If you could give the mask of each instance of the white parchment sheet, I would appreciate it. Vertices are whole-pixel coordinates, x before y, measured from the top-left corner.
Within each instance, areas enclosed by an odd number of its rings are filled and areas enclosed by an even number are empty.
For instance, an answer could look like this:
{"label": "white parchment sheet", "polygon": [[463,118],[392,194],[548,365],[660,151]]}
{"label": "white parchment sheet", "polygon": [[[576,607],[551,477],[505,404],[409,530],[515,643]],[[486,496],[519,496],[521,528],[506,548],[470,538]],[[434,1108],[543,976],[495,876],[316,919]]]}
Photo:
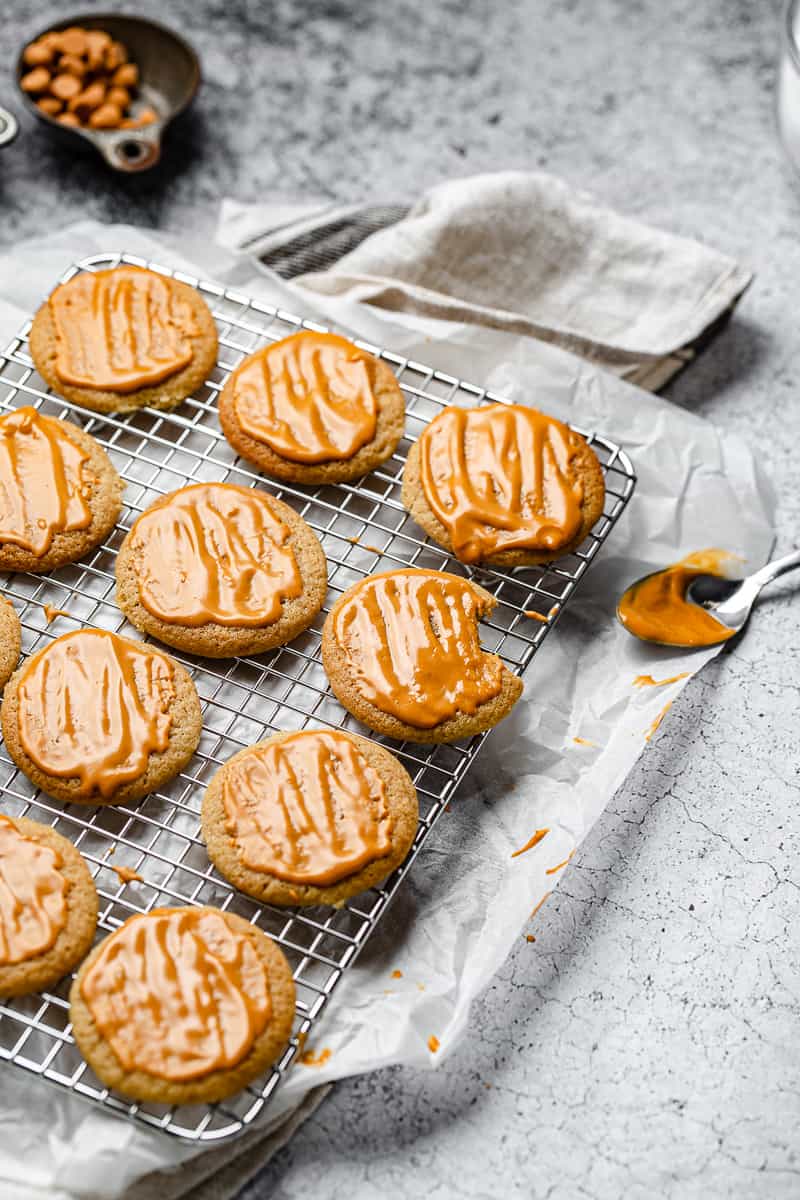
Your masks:
{"label": "white parchment sheet", "polygon": [[[434,1066],[446,1057],[467,1027],[471,1002],[502,963],[535,909],[569,869],[567,861],[647,745],[647,732],[687,680],[659,687],[634,688],[635,676],[646,673],[660,679],[699,670],[715,650],[677,653],[636,643],[614,621],[615,601],[627,582],[695,549],[716,546],[741,554],[750,568],[764,563],[771,549],[774,500],[747,446],[685,410],[590,367],[565,352],[513,334],[425,319],[397,319],[356,304],[314,296],[317,314],[383,346],[615,438],[628,451],[639,475],[638,488],[626,513],[526,677],[525,695],[508,719],[492,733],[473,771],[430,839],[373,942],[347,974],[309,1049],[331,1051],[321,1067],[294,1066],[269,1117],[285,1113],[317,1084],[392,1063]],[[146,1172],[181,1163],[198,1150],[108,1115],[8,1065],[0,1067],[0,1195],[18,1200],[116,1197]],[[168,245],[130,227],[82,223],[51,237],[24,244],[0,260],[0,331],[4,345],[70,262],[92,253],[121,248],[231,285],[301,315],[313,315],[308,296],[212,246],[175,241]],[[541,827],[550,830],[534,849],[511,857]],[[440,1043],[435,1055],[427,1047],[432,1034]]]}

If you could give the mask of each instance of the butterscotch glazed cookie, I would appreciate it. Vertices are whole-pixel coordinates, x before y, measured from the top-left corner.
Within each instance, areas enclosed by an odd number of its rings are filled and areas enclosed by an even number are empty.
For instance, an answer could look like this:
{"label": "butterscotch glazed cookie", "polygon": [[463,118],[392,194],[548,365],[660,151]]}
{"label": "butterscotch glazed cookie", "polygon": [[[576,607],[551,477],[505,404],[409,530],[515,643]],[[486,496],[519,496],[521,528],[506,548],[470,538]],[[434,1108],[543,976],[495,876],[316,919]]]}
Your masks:
{"label": "butterscotch glazed cookie", "polygon": [[262,491],[228,484],[196,484],[165,496],[141,515],[122,544],[116,563],[118,605],[136,627],[183,651],[214,658],[255,654],[290,641],[312,622],[323,604],[327,587],[327,567],[323,549],[310,527],[292,508]]}
{"label": "butterscotch glazed cookie", "polygon": [[58,800],[90,804],[123,804],[149,794],[173,778],[187,763],[197,747],[201,730],[201,710],[196,690],[186,670],[153,646],[127,640],[109,632],[85,629],[59,637],[23,663],[6,686],[0,714],[4,739],[11,758],[34,784]]}
{"label": "butterscotch glazed cookie", "polygon": [[43,415],[27,405],[0,416],[0,570],[42,573],[77,560],[103,541],[114,527],[120,512],[124,485],[102,447],[91,435],[69,422]]}
{"label": "butterscotch glazed cookie", "polygon": [[409,453],[403,475],[402,500],[411,515],[430,537],[465,563],[483,562],[504,567],[533,565],[554,560],[578,547],[604,510],[605,482],[598,459],[583,437],[558,420],[524,406],[499,404],[475,409],[445,408],[427,427]]}
{"label": "butterscotch glazed cookie", "polygon": [[131,918],[96,947],[77,974],[70,993],[70,1016],[79,1049],[102,1082],[134,1100],[176,1104],[216,1102],[244,1088],[278,1059],[292,1030],[295,994],[291,970],[282,952],[263,932],[236,915],[210,907],[161,909]]}
{"label": "butterscotch glazed cookie", "polygon": [[384,880],[405,858],[414,840],[418,822],[418,796],[407,772],[388,750],[362,737],[343,731],[308,730],[296,733],[282,733],[237,753],[218,771],[209,784],[202,807],[202,828],[209,855],[221,874],[238,889],[262,901],[278,905],[341,905],[346,899]]}
{"label": "butterscotch glazed cookie", "polygon": [[65,838],[49,827],[28,819],[0,815],[0,997],[18,996],[50,987],[76,966],[90,950],[95,933],[98,911],[97,893],[87,866],[77,849]]}
{"label": "butterscotch glazed cookie", "polygon": [[437,571],[406,569],[366,578],[346,591],[326,617],[322,639],[322,661],[334,693],[342,705],[372,730],[395,738],[423,743],[454,742],[491,728],[506,716],[521,695],[523,684],[496,656],[480,649],[478,622],[495,608],[497,599],[472,581]]}
{"label": "butterscotch glazed cookie", "polygon": [[53,389],[72,402],[99,412],[126,412],[145,407],[167,409],[175,407],[202,385],[216,362],[218,343],[216,325],[208,307],[198,292],[187,284],[139,267],[124,265],[108,270],[80,272],[54,290],[35,315],[29,338],[31,355],[40,374]]}
{"label": "butterscotch glazed cookie", "polygon": [[18,663],[21,647],[21,627],[19,618],[11,603],[0,595],[0,690],[1,692]]}
{"label": "butterscotch glazed cookie", "polygon": [[346,339],[332,334],[303,331],[269,345],[249,356],[231,375],[219,397],[219,415],[224,435],[239,454],[267,474],[280,480],[315,485],[348,481],[363,476],[391,456],[403,434],[405,409],[402,391],[388,365]]}

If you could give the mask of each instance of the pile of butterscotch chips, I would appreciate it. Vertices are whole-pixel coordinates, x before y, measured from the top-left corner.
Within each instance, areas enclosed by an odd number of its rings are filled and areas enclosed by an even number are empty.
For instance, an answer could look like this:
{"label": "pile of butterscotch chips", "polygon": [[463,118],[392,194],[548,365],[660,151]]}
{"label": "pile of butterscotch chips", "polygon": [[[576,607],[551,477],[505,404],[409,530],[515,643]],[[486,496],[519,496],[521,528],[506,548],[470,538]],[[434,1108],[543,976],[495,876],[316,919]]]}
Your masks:
{"label": "pile of butterscotch chips", "polygon": [[26,47],[23,53],[23,63],[30,68],[20,79],[20,87],[34,98],[37,108],[63,125],[104,130],[141,128],[159,119],[153,108],[145,108],[134,116],[129,113],[139,83],[139,69],[130,59],[127,48],[105,31],[72,27],[65,30],[47,32]]}

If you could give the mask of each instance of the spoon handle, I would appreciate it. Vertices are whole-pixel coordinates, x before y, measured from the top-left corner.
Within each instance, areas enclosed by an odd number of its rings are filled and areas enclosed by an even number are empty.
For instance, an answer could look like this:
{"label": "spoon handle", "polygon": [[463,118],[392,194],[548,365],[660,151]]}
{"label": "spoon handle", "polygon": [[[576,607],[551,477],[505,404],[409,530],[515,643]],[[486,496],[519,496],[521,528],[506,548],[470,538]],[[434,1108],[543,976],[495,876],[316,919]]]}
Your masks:
{"label": "spoon handle", "polygon": [[756,584],[759,589],[786,573],[800,566],[800,550],[795,550],[790,553],[767,564],[751,576],[752,582]]}

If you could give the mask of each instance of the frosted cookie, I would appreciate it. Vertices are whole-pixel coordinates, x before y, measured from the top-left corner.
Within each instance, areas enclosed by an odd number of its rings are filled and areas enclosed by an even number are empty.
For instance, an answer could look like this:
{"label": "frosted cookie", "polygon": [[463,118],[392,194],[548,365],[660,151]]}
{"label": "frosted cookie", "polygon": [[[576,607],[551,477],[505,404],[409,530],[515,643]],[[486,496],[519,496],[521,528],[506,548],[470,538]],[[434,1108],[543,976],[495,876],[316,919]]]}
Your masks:
{"label": "frosted cookie", "polygon": [[70,993],[70,1013],[75,1039],[83,1056],[103,1083],[132,1099],[172,1105],[218,1101],[242,1089],[272,1065],[286,1045],[294,1020],[295,991],[291,970],[282,952],[264,933],[240,917],[211,907],[163,908],[131,918],[96,947],[77,974]]}
{"label": "frosted cookie", "polygon": [[598,459],[584,438],[556,419],[521,405],[500,404],[472,409],[446,408],[428,425],[409,453],[403,475],[402,498],[405,507],[428,535],[462,561],[512,567],[552,561],[578,547],[603,512],[605,493],[604,478]]}
{"label": "frosted cookie", "polygon": [[78,851],[68,840],[51,828],[29,819],[0,816],[0,997],[18,996],[51,987],[81,961],[91,948],[97,924],[98,906],[97,893],[87,865]]}
{"label": "frosted cookie", "polygon": [[358,479],[391,456],[403,434],[405,405],[401,390],[389,366],[341,336],[303,331],[270,345],[249,356],[231,375],[219,397],[219,417],[225,436],[238,453],[268,475],[281,480],[316,485]]}
{"label": "frosted cookie", "polygon": [[332,689],[340,703],[369,728],[392,737],[422,743],[453,742],[488,729],[504,718],[522,694],[522,681],[503,664],[499,657],[481,650],[477,623],[498,603],[493,596],[472,581],[437,571],[406,569],[366,578],[343,593],[326,618],[322,639],[322,660]]}
{"label": "frosted cookie", "polygon": [[51,388],[72,402],[100,412],[127,412],[143,407],[174,408],[201,386],[216,363],[218,340],[216,326],[208,306],[198,292],[187,284],[139,267],[124,265],[108,270],[80,272],[54,290],[35,315],[29,338],[30,351],[37,369]]}
{"label": "frosted cookie", "polygon": [[122,544],[116,563],[117,601],[134,626],[183,651],[214,658],[255,654],[290,641],[312,622],[323,604],[327,587],[326,559],[319,540],[304,520],[287,505],[259,490],[224,484],[196,484],[165,496],[141,515]]}
{"label": "frosted cookie", "polygon": [[418,796],[407,772],[388,750],[362,737],[342,731],[308,730],[296,733],[282,733],[237,753],[215,774],[208,787],[202,807],[202,829],[210,857],[222,875],[238,889],[266,903],[281,905],[342,904],[346,899],[384,880],[405,858],[414,840],[418,822]]}
{"label": "frosted cookie", "polygon": [[201,712],[197,692],[187,672],[167,655],[149,645],[125,639],[109,632],[86,629],[60,636],[23,663],[6,686],[0,716],[6,747],[14,762],[36,786],[61,801],[91,804],[123,804],[149,794],[174,777],[188,762],[197,747],[201,730]]}
{"label": "frosted cookie", "polygon": [[93,437],[71,423],[43,415],[27,405],[0,416],[0,570],[43,573],[77,560],[103,541],[112,530],[120,514],[124,485],[103,449]]}
{"label": "frosted cookie", "polygon": [[3,597],[0,597],[0,690],[1,692],[18,663],[21,647],[21,627],[19,618],[11,603]]}

